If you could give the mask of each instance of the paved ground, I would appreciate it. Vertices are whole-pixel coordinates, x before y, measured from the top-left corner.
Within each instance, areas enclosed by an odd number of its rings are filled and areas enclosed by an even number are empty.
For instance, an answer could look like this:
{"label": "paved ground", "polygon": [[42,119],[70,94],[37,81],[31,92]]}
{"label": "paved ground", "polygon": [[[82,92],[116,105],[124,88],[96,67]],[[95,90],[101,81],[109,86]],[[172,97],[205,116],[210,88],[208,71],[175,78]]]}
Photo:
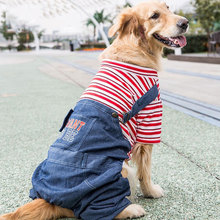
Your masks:
{"label": "paved ground", "polygon": [[[94,75],[78,69],[76,65],[94,70],[98,68],[97,53],[79,53],[57,52],[53,54],[47,52],[37,56],[33,54],[12,54],[0,53],[0,187],[0,214],[11,211],[29,201],[28,196],[31,185],[31,176],[36,166],[46,157],[48,148],[58,135],[58,130],[66,113],[75,103]],[[220,144],[220,128],[211,125],[165,106],[164,110],[162,143],[154,147],[153,162],[153,180],[164,188],[166,197],[156,200],[144,199],[138,190],[137,197],[137,202],[145,207],[147,214],[143,219],[160,220],[180,220],[184,219],[213,220],[219,219],[220,214],[219,205],[220,201],[219,192],[220,169],[219,164]],[[183,63],[164,60],[164,70],[161,74],[161,86],[170,91],[211,104],[220,106],[219,95],[219,80],[209,78],[213,76],[219,77],[219,65]],[[166,86],[170,82],[172,86]],[[193,77],[192,74],[199,74]]]}

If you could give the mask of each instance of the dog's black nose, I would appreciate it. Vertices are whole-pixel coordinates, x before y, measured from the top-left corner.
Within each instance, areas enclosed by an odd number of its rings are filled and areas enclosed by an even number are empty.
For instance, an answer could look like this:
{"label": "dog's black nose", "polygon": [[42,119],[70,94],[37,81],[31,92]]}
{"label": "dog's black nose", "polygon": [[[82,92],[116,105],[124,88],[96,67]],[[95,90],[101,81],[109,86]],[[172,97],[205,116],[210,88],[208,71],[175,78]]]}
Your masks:
{"label": "dog's black nose", "polygon": [[183,30],[185,31],[188,27],[189,21],[186,19],[181,19],[177,22],[177,26]]}

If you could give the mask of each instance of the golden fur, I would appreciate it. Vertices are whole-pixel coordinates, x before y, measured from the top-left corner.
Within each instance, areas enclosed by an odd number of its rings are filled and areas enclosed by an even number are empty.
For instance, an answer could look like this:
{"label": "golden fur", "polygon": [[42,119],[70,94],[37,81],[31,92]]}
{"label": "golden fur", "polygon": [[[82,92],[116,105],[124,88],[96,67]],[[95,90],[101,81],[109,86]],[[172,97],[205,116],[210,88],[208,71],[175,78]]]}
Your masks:
{"label": "golden fur", "polygon": [[[151,2],[141,3],[134,7],[124,9],[118,17],[117,22],[109,29],[109,35],[112,36],[118,34],[117,37],[111,45],[101,54],[101,58],[116,60],[154,69],[159,70],[160,66],[160,58],[164,45],[153,37],[152,34],[157,33],[163,36],[169,37],[176,36],[181,33],[176,24],[182,17],[175,15],[171,12],[170,12],[165,3],[156,1]],[[73,217],[74,215],[72,211],[48,203],[42,199],[37,199],[21,207],[12,213],[0,216],[0,220],[43,220],[56,219],[60,217]],[[153,145],[137,143],[135,147],[134,147],[132,159],[137,167],[137,176],[140,182],[141,189],[145,197],[159,198],[159,197],[163,196],[163,191],[158,185],[154,185],[151,180],[151,155]],[[131,204],[120,213],[115,219],[120,219],[138,217],[145,215],[144,209],[139,205]],[[126,163],[122,171],[123,177],[128,177],[130,182],[133,179],[132,172]],[[155,11],[160,14],[160,19],[149,19]],[[132,185],[137,185],[134,181]]]}
{"label": "golden fur", "polygon": [[[101,55],[101,59],[107,58],[133,64],[158,70],[160,69],[160,60],[162,52],[164,45],[156,40],[151,34],[156,33],[169,37],[176,36],[180,34],[177,25],[178,20],[182,19],[182,17],[174,14],[169,10],[164,2],[154,1],[148,1],[150,2],[141,3],[136,6],[132,8],[125,8],[120,14],[117,19],[117,22],[110,28],[109,32],[109,36],[113,36],[118,32],[118,37],[114,41]],[[160,19],[156,20],[149,19],[154,12],[160,12]]]}
{"label": "golden fur", "polygon": [[66,209],[47,203],[45,200],[41,199],[37,199],[17,209],[15,212],[1,216],[0,217],[1,220],[45,220],[61,218],[62,217],[66,217],[73,218],[74,216],[73,212],[70,210]]}

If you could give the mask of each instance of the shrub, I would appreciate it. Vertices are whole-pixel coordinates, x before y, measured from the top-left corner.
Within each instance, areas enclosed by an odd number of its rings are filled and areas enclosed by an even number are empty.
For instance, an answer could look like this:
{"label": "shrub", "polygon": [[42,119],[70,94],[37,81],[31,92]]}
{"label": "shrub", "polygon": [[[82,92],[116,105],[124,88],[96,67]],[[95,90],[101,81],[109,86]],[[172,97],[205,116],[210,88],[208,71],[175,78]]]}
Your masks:
{"label": "shrub", "polygon": [[164,48],[163,53],[164,58],[165,57],[170,54],[174,54],[174,50],[166,48]]}
{"label": "shrub", "polygon": [[186,36],[187,40],[187,43],[186,48],[185,46],[182,50],[183,53],[196,53],[203,52],[207,51],[207,47],[208,39],[207,35],[188,35]]}
{"label": "shrub", "polygon": [[26,49],[25,45],[23,44],[19,44],[19,46],[17,46],[17,51],[22,51]]}
{"label": "shrub", "polygon": [[90,42],[92,43],[87,43],[81,44],[80,50],[82,50],[90,48],[101,48],[99,49],[103,48],[106,48],[106,45],[103,43],[94,43]]}

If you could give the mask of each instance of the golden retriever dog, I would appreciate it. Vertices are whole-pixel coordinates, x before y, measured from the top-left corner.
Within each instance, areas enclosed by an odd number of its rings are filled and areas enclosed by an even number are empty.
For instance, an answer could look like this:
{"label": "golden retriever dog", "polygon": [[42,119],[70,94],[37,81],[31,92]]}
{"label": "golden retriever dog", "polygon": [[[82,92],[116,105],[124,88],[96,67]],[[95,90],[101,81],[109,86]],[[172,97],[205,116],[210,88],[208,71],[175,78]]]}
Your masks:
{"label": "golden retriever dog", "polygon": [[[116,22],[109,30],[109,37],[117,36],[115,40],[109,47],[105,49],[101,55],[101,59],[109,59],[144,67],[159,70],[162,51],[164,47],[173,48],[182,47],[186,45],[186,40],[183,34],[187,31],[188,25],[188,20],[185,18],[174,14],[170,11],[168,6],[164,2],[156,1],[146,1],[148,2],[141,3],[131,8],[126,8],[120,13]],[[43,220],[56,219],[62,217],[74,217],[74,211],[51,204],[42,199],[36,199],[31,202],[19,208],[14,212],[0,216],[0,220]],[[136,143],[132,153],[132,161],[137,165],[137,177],[140,182],[140,186],[144,197],[158,198],[162,197],[164,193],[161,187],[153,183],[151,179],[151,157],[153,144],[148,144]],[[134,204],[130,204],[119,214],[114,218],[116,219],[137,218],[146,215],[145,211],[140,205]],[[129,177],[130,169],[126,162],[122,171],[122,175],[124,178]]]}

